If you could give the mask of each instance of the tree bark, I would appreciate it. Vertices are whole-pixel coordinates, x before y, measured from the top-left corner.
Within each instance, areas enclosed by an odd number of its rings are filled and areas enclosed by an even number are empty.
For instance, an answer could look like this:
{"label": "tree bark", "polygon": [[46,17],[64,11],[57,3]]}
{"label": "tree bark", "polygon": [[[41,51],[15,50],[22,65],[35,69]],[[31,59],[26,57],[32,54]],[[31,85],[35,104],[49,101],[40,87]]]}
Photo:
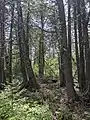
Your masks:
{"label": "tree bark", "polygon": [[66,23],[65,16],[64,5],[63,0],[56,0],[58,5],[59,15],[60,20],[61,24],[62,36],[62,44],[63,42],[62,46],[63,50],[64,62],[64,71],[66,83],[68,98],[70,100],[75,99],[76,95],[73,85],[72,75],[70,71],[70,67],[69,64],[70,66],[69,62],[70,58],[68,57],[70,57],[68,53],[67,42],[67,38]]}
{"label": "tree bark", "polygon": [[29,22],[30,16],[29,7],[30,7],[28,2],[28,7],[27,18],[26,28],[27,27],[26,31],[27,29],[26,34],[26,39],[25,40],[27,52],[27,56],[29,57]]}
{"label": "tree bark", "polygon": [[[64,72],[64,58],[63,53],[62,42],[61,38],[59,39],[57,27],[55,25],[56,37],[57,41],[58,39],[58,48],[59,50],[58,55],[58,59],[59,69],[59,73],[60,83],[60,87],[65,87],[66,85],[65,77]],[[60,30],[60,32],[61,32],[61,31]]]}
{"label": "tree bark", "polygon": [[43,79],[44,75],[44,62],[45,64],[44,55],[44,30],[43,32],[44,27],[44,23],[43,12],[41,10],[41,26],[42,30],[41,28],[41,34],[39,42],[39,78],[42,79]]}
{"label": "tree bark", "polygon": [[73,5],[74,9],[74,29],[75,43],[75,48],[76,62],[77,69],[78,77],[78,81],[80,87],[80,69],[79,56],[79,50],[78,46],[77,33],[77,14],[76,1],[74,1],[74,7]]}
{"label": "tree bark", "polygon": [[71,9],[70,0],[68,0],[68,47],[69,61],[69,66],[71,77],[72,81],[73,80],[72,73],[72,48],[71,35]]}
{"label": "tree bark", "polygon": [[12,73],[13,75],[12,70],[12,45],[13,43],[12,38],[13,36],[12,35],[14,22],[14,7],[15,5],[13,1],[12,0],[11,9],[11,21],[10,34],[10,44],[9,57],[9,82],[12,82]]}
{"label": "tree bark", "polygon": [[25,33],[24,26],[22,13],[21,2],[20,0],[17,0],[18,15],[18,33],[19,47],[20,53],[21,65],[21,69],[23,77],[25,87],[28,89],[30,89],[30,90],[39,88],[39,84],[38,86],[34,73],[32,68],[31,61],[29,58],[27,48],[25,37]]}
{"label": "tree bark", "polygon": [[80,81],[79,86],[80,84],[80,90],[81,92],[85,91],[86,86],[84,85],[86,85],[85,78],[85,66],[84,55],[83,46],[84,48],[83,44],[83,40],[82,31],[81,16],[81,6],[80,8],[81,4],[81,0],[77,0],[77,5],[78,19],[78,29],[79,39],[79,43],[80,57]]}
{"label": "tree bark", "polygon": [[87,17],[85,7],[85,1],[83,0],[81,2],[81,10],[83,14],[82,15],[82,23],[83,35],[83,39],[85,47],[85,66],[86,70],[85,68],[86,72],[86,84],[88,84],[88,74],[87,76],[88,72],[88,61],[87,60],[89,59],[86,59],[88,52],[89,47],[89,43],[88,30],[88,26],[87,19],[86,15]]}
{"label": "tree bark", "polygon": [[5,1],[3,0],[1,0],[0,5],[0,89],[3,89],[4,88],[3,84],[4,84],[6,79],[5,76]]}

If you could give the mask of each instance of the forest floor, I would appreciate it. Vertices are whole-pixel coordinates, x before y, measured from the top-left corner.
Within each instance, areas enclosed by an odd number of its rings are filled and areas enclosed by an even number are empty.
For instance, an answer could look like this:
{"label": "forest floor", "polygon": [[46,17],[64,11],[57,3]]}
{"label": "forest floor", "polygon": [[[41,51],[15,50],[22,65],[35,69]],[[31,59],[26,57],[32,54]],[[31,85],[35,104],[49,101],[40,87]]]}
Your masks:
{"label": "forest floor", "polygon": [[67,98],[66,88],[60,88],[58,81],[57,83],[52,83],[52,82],[50,83],[44,83],[40,84],[41,87],[39,91],[35,92],[27,92],[25,96],[29,97],[31,99],[38,101],[39,104],[48,104],[50,109],[52,112],[52,114],[53,120],[90,120],[90,106],[87,105],[86,107],[84,103],[83,102],[83,101],[76,102],[72,104],[68,102],[68,96]]}
{"label": "forest floor", "polygon": [[41,84],[41,88],[39,92],[33,93],[31,94],[33,95],[28,94],[31,96],[33,96],[33,98],[37,100],[41,103],[47,103],[49,106],[50,110],[52,110],[53,116],[53,120],[90,120],[90,109],[89,107],[85,107],[83,104],[83,101],[74,103],[71,105],[72,104],[68,103],[68,100],[66,92],[66,88],[61,88],[59,87],[59,83],[50,83],[48,84]]}

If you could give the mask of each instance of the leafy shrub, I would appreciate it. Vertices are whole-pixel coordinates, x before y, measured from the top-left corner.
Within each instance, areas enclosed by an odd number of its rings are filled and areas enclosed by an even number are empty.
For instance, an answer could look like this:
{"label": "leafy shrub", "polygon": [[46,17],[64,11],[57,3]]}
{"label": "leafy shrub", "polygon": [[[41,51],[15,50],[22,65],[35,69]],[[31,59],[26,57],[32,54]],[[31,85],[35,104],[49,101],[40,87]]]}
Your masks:
{"label": "leafy shrub", "polygon": [[50,110],[49,111],[49,106],[45,104],[46,105],[42,105],[38,104],[38,101],[35,101],[27,100],[27,98],[23,98],[19,96],[21,95],[19,93],[15,93],[14,95],[14,93],[10,86],[9,87],[5,89],[5,90],[0,93],[0,120],[50,120],[52,119],[51,115],[52,117],[52,114]]}
{"label": "leafy shrub", "polygon": [[[56,58],[47,58],[45,61],[45,78],[50,78],[48,77],[52,78],[51,77],[57,78],[57,77],[59,73],[58,68],[59,68],[58,65],[58,59]],[[38,70],[39,72],[38,64],[34,64],[33,67],[34,72],[37,77],[38,75]]]}
{"label": "leafy shrub", "polygon": [[[57,112],[56,111],[57,120],[74,120],[72,116],[72,112],[68,110],[67,111],[65,110],[61,110]],[[75,120],[76,120],[76,119],[75,118]]]}
{"label": "leafy shrub", "polygon": [[59,69],[58,64],[58,59],[56,58],[48,58],[47,60],[46,58],[45,67],[45,71],[46,77],[52,77],[50,76],[57,77],[58,75],[58,67]]}

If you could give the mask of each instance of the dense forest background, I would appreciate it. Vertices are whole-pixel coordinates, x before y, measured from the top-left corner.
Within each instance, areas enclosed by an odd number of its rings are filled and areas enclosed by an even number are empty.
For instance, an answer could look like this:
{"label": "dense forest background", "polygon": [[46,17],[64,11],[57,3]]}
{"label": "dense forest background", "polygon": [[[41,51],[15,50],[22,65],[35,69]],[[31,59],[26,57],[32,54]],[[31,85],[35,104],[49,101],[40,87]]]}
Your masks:
{"label": "dense forest background", "polygon": [[[89,110],[90,104],[90,42],[90,0],[0,0],[0,100],[2,101],[0,104],[0,120],[71,120],[75,119],[78,120],[82,120],[84,116],[86,120],[90,120]],[[86,114],[82,115],[84,111]],[[74,112],[76,116],[73,117]],[[75,113],[78,109],[79,111]]]}

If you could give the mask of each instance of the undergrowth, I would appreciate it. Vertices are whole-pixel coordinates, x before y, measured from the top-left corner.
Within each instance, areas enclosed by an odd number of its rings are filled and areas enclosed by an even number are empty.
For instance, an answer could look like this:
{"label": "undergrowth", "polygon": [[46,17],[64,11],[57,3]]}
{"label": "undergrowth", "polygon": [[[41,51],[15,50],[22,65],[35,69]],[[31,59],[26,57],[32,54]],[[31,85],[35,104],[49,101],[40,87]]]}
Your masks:
{"label": "undergrowth", "polygon": [[[59,110],[60,105],[55,97],[56,96],[52,90],[52,95],[49,90],[46,91],[46,93],[44,89],[41,91],[45,93],[40,93],[40,91],[36,92],[27,92],[26,90],[23,90],[19,92],[15,92],[17,91],[17,86],[13,87],[10,85],[4,89],[4,90],[0,92],[0,120],[77,120],[72,118],[72,112],[71,112],[66,109],[65,110],[61,109]],[[58,109],[58,111],[56,111],[56,109],[57,107]],[[26,96],[26,95],[28,94],[30,95]],[[26,92],[28,93],[25,95]],[[57,105],[56,104],[58,104],[58,108]],[[60,92],[59,93],[60,95]],[[60,99],[60,96],[59,97]]]}
{"label": "undergrowth", "polygon": [[0,93],[0,120],[52,120],[52,114],[50,110],[49,111],[49,106],[46,104],[38,104],[38,101],[28,100],[28,98],[24,97],[25,98],[21,97],[20,96],[21,93],[14,93],[13,89],[9,86],[6,88],[5,89],[5,90]]}

